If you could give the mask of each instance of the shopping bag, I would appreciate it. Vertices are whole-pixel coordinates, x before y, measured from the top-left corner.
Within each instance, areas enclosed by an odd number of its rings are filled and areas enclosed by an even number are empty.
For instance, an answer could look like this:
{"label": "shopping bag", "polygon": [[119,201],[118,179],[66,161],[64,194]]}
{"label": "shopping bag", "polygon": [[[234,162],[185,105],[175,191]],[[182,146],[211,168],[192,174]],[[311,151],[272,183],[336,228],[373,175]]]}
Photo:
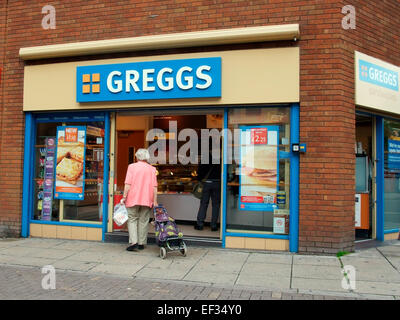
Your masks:
{"label": "shopping bag", "polygon": [[114,208],[113,219],[116,225],[121,226],[128,220],[128,212],[124,204],[117,204]]}

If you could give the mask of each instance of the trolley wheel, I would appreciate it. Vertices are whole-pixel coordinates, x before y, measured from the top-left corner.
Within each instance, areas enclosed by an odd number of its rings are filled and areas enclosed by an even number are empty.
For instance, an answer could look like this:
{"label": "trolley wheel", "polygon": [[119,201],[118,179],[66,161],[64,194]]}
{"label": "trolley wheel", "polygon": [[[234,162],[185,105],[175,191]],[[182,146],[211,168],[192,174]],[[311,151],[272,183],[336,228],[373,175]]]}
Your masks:
{"label": "trolley wheel", "polygon": [[187,247],[185,243],[183,243],[182,248],[180,250],[181,253],[185,258],[187,254]]}
{"label": "trolley wheel", "polygon": [[160,257],[163,259],[165,259],[167,255],[167,251],[165,247],[160,247]]}

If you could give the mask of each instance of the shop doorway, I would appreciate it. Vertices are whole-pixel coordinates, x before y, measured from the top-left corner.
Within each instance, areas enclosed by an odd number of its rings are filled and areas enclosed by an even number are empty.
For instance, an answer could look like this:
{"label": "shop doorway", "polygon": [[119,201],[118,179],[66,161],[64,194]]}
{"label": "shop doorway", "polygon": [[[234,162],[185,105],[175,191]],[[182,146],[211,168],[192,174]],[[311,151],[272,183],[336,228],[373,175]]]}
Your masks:
{"label": "shop doorway", "polygon": [[375,208],[375,186],[373,177],[374,177],[375,154],[374,125],[374,121],[373,116],[357,114],[356,117],[356,143],[355,147],[356,159],[356,187],[355,210],[355,240],[360,241],[372,239],[374,238],[374,228],[376,219]]}
{"label": "shop doorway", "polygon": [[[136,160],[134,156],[139,148],[149,148],[154,142],[166,143],[165,155],[157,154],[157,162],[151,161],[157,170],[158,190],[158,203],[164,205],[170,216],[174,218],[185,237],[216,239],[221,240],[220,224],[222,203],[219,204],[218,231],[211,231],[212,201],[209,201],[203,230],[194,229],[197,219],[197,215],[200,205],[200,200],[194,197],[191,192],[195,184],[198,180],[199,166],[201,154],[201,138],[202,130],[223,129],[223,112],[207,110],[207,112],[198,110],[182,111],[178,110],[173,112],[157,111],[150,111],[146,113],[130,112],[120,112],[116,114],[115,135],[116,144],[115,155],[115,176],[114,199],[118,200],[123,192],[125,176],[128,165]],[[178,153],[184,145],[188,145],[189,138],[183,141],[178,136],[184,129],[188,133],[196,133],[198,140],[194,143],[198,151],[198,163],[193,163],[193,155],[190,163],[182,163],[173,153]],[[113,233],[128,233],[127,225],[117,228],[114,224]],[[149,236],[153,236],[154,230],[150,225]],[[190,157],[190,149],[186,154]],[[152,138],[154,132],[158,133]],[[220,182],[222,191],[222,178]]]}

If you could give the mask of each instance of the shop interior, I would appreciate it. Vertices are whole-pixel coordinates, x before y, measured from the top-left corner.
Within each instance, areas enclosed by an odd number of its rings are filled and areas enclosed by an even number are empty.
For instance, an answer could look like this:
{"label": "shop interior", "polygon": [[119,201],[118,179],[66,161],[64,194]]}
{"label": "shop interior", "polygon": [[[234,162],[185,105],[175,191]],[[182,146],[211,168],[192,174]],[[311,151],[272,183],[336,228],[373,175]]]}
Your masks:
{"label": "shop interior", "polygon": [[373,175],[373,167],[374,163],[373,158],[373,152],[374,148],[373,143],[373,118],[369,116],[357,114],[356,119],[356,143],[355,147],[356,161],[356,188],[355,211],[355,235],[356,241],[360,241],[370,239],[373,237],[373,232],[372,228],[374,219],[374,194],[373,189],[374,187],[372,179]]}
{"label": "shop interior", "polygon": [[[135,153],[140,148],[148,148],[159,139],[165,141],[166,148],[165,163],[159,163],[151,159],[151,164],[157,168],[158,192],[158,203],[163,205],[170,216],[176,220],[178,227],[185,236],[202,237],[220,239],[220,231],[211,231],[210,225],[212,204],[210,200],[207,212],[204,230],[194,230],[200,204],[200,200],[194,197],[191,192],[197,180],[198,164],[183,164],[178,160],[174,160],[170,148],[175,140],[178,152],[182,146],[186,144],[189,139],[180,142],[174,130],[171,131],[171,124],[176,123],[176,131],[178,135],[184,129],[190,129],[195,130],[199,138],[197,142],[199,162],[201,155],[201,129],[223,129],[223,113],[219,111],[213,111],[209,110],[201,112],[196,110],[175,111],[168,113],[158,111],[141,114],[134,112],[117,112],[116,117],[115,177],[114,186],[114,203],[118,202],[123,193],[126,172],[129,164],[135,161]],[[163,133],[147,142],[146,137],[151,129],[161,129]],[[114,224],[112,232],[128,232],[127,225],[119,227]],[[150,226],[149,233],[155,232]]]}

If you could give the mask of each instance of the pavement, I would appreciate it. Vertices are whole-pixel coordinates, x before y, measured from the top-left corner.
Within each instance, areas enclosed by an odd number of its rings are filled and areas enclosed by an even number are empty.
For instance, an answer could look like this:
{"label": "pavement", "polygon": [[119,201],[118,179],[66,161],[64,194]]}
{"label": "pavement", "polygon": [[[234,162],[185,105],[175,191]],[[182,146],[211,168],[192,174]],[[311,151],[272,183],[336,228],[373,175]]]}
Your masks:
{"label": "pavement", "polygon": [[[159,257],[159,248],[155,245],[148,245],[143,251],[131,252],[126,251],[127,244],[69,240],[34,238],[0,239],[0,299],[117,299],[214,300],[289,300],[296,299],[333,300],[337,299],[356,300],[400,300],[400,241],[390,241],[378,247],[359,250],[341,257],[294,254],[283,252],[266,252],[189,246],[186,258],[178,252],[169,252],[164,260]],[[46,273],[41,268],[49,265],[55,268],[56,290],[47,290],[42,286]]]}

